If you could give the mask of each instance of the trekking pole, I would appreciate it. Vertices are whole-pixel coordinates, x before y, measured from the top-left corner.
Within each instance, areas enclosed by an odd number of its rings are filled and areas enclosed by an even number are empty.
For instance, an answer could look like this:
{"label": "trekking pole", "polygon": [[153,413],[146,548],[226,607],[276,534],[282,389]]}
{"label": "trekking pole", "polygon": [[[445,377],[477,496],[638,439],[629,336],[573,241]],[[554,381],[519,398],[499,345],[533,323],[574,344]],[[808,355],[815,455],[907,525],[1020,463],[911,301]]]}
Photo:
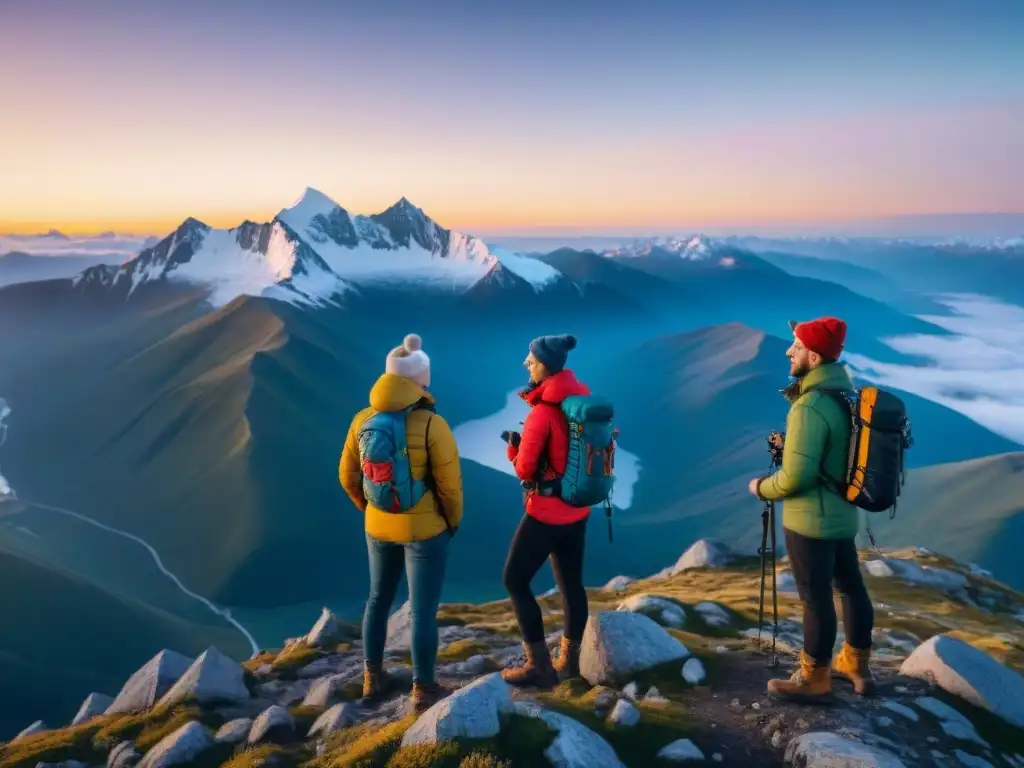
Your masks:
{"label": "trekking pole", "polygon": [[612,520],[612,505],[609,497],[604,503],[607,522],[609,543],[613,543]]}
{"label": "trekking pole", "polygon": [[[774,502],[765,502],[762,513],[762,532],[761,545],[758,550],[761,560],[761,573],[759,597],[758,634],[758,646],[761,647],[761,637],[764,621],[764,607],[765,589],[770,555],[770,563],[772,582],[773,621],[771,655],[769,666],[776,667],[778,663],[776,648],[778,632],[778,616],[776,554],[775,508]],[[769,441],[772,458],[771,465],[772,472],[781,462],[781,452],[773,446],[771,435]],[[769,548],[769,528],[771,532]]]}

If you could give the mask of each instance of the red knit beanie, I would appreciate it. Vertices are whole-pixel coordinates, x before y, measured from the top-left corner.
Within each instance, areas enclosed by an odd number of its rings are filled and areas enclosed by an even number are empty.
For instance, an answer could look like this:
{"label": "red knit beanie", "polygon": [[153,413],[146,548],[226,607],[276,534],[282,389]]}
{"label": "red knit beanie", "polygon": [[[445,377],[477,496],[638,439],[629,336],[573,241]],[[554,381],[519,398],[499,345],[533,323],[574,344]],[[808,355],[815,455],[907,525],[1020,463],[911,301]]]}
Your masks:
{"label": "red knit beanie", "polygon": [[843,350],[847,328],[846,324],[843,320],[833,317],[823,317],[814,320],[800,323],[793,321],[789,323],[796,338],[800,340],[806,348],[817,353],[830,360],[838,360]]}

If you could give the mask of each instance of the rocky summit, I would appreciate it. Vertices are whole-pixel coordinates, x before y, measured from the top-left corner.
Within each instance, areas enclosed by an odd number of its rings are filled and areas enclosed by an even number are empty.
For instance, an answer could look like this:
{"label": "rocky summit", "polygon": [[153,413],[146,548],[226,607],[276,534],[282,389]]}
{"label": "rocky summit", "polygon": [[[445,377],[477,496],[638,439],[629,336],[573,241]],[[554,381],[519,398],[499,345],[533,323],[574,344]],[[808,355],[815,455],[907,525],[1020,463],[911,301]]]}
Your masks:
{"label": "rocky summit", "polygon": [[[827,706],[781,703],[765,695],[768,678],[791,673],[801,642],[801,609],[794,593],[781,591],[777,662],[773,666],[771,614],[758,630],[759,561],[699,541],[673,565],[646,579],[618,578],[612,588],[589,589],[591,612],[581,660],[581,676],[547,691],[510,688],[496,672],[522,658],[510,602],[441,605],[439,681],[452,692],[419,718],[411,710],[406,606],[398,606],[389,629],[387,665],[397,684],[391,697],[371,703],[361,700],[361,652],[358,628],[325,610],[305,635],[239,663],[212,647],[194,660],[165,648],[116,691],[94,691],[67,726],[36,721],[0,749],[2,768],[96,767],[119,768],[187,766],[365,768],[556,766],[560,768],[608,768],[692,764],[826,768],[893,768],[923,766],[1024,768],[1024,596],[992,579],[987,573],[918,548],[861,555],[876,614],[873,666],[878,683],[874,698],[858,699],[849,684],[837,677]],[[552,649],[559,644],[560,597],[541,598]]]}

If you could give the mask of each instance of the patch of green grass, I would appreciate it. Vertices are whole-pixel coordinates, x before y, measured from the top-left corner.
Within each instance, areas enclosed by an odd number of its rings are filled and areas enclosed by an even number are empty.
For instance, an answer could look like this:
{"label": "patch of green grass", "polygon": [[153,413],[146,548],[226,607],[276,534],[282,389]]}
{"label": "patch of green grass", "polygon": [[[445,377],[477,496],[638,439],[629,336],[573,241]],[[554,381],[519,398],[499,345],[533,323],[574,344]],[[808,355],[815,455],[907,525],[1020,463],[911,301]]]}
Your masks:
{"label": "patch of green grass", "polygon": [[476,655],[487,654],[492,649],[487,645],[474,638],[468,638],[456,641],[446,646],[439,651],[437,658],[439,663],[449,663],[453,662],[464,661]]}
{"label": "patch of green grass", "polygon": [[25,737],[12,744],[7,744],[0,752],[0,767],[5,768],[33,768],[39,762],[61,762],[69,760],[76,760],[89,764],[102,760],[102,753],[94,744],[94,736],[110,719],[102,717],[79,726],[44,732]]}
{"label": "patch of green grass", "polygon": [[414,714],[399,721],[382,726],[371,721],[347,728],[330,735],[326,741],[323,754],[308,763],[311,768],[375,768],[386,765],[388,759],[399,749],[401,739],[405,732],[417,720]]}
{"label": "patch of green grass", "polygon": [[193,703],[182,703],[171,708],[161,707],[145,712],[117,717],[108,721],[95,735],[94,742],[100,748],[109,748],[124,740],[135,741],[138,752],[145,752],[166,736],[193,720],[209,727],[219,727],[223,722],[223,718],[215,713],[205,711]]}
{"label": "patch of green grass", "polygon": [[224,768],[256,768],[271,762],[275,768],[295,768],[309,759],[310,751],[305,745],[297,746],[286,746],[270,744],[266,744],[244,749],[229,757],[226,762],[217,763]]}
{"label": "patch of green grass", "polygon": [[298,705],[289,710],[295,722],[295,732],[300,736],[305,736],[322,711],[319,707]]}
{"label": "patch of green grass", "polygon": [[278,654],[276,651],[265,650],[261,650],[259,654],[241,663],[241,666],[247,671],[253,673],[265,664],[273,664]]}

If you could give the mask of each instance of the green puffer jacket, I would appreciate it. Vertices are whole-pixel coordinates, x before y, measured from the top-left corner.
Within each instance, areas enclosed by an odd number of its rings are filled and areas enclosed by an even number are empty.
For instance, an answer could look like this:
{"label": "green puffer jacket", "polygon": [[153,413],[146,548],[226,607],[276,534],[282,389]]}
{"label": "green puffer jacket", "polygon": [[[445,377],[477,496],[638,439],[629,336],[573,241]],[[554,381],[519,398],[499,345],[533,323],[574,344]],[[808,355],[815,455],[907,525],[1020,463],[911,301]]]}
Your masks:
{"label": "green puffer jacket", "polygon": [[759,486],[760,496],[769,501],[783,501],[783,527],[806,537],[817,539],[839,539],[854,538],[858,531],[858,508],[841,497],[821,480],[821,467],[833,478],[842,479],[846,475],[851,429],[849,412],[829,396],[815,390],[825,389],[852,390],[854,385],[846,367],[838,363],[819,365],[784,393],[791,403],[787,421],[782,466],[776,473],[762,480]]}

